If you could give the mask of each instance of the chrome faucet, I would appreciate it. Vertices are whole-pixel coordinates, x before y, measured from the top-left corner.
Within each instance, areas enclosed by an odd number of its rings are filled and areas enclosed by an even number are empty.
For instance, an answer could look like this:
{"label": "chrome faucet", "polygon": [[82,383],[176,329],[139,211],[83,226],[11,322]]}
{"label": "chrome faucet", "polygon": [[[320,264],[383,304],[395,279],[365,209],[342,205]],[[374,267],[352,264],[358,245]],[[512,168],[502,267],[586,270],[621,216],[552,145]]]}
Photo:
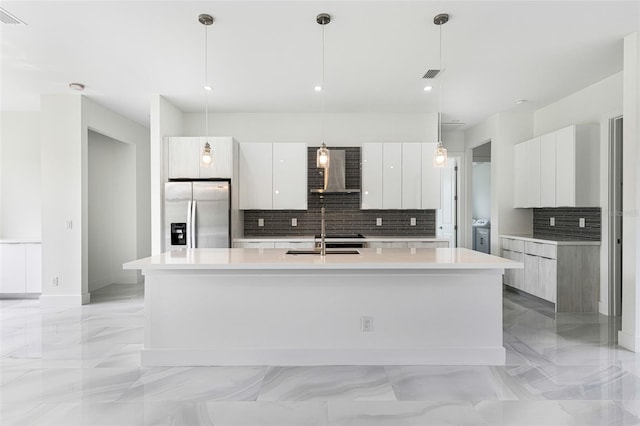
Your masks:
{"label": "chrome faucet", "polygon": [[321,235],[320,233],[321,239],[321,248],[320,246],[321,251],[320,252],[321,256],[325,256],[326,254],[326,243],[325,239],[326,235],[325,222],[325,209],[324,204],[321,208]]}

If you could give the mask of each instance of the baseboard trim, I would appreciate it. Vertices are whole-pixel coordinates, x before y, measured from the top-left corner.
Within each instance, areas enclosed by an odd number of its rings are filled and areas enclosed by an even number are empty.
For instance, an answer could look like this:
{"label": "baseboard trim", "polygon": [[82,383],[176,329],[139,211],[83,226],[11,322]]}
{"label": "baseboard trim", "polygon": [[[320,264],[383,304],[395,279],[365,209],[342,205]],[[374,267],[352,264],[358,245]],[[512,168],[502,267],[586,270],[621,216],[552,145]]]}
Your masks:
{"label": "baseboard trim", "polygon": [[54,295],[44,294],[39,297],[40,302],[42,307],[59,307],[78,306],[88,304],[90,303],[90,293],[84,293],[80,295]]}
{"label": "baseboard trim", "polygon": [[638,352],[638,348],[640,348],[640,338],[629,334],[621,330],[618,333],[618,345],[629,350],[633,352]]}

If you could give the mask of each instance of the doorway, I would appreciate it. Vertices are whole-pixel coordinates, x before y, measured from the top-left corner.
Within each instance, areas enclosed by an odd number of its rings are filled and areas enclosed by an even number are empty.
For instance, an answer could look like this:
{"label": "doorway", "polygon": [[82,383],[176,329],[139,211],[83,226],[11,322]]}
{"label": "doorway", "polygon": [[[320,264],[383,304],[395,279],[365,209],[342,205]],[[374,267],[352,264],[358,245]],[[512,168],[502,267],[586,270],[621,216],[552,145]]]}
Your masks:
{"label": "doorway", "polygon": [[442,169],[441,180],[441,208],[437,210],[437,223],[436,236],[439,238],[445,238],[449,239],[449,247],[458,247],[458,226],[459,212],[458,205],[459,181],[458,174],[459,170],[460,158],[449,156],[447,166]]}
{"label": "doorway", "polygon": [[622,165],[623,151],[623,117],[619,116],[610,120],[609,131],[609,316],[620,317],[622,313],[622,238],[623,222],[622,183],[623,169]]}
{"label": "doorway", "polygon": [[472,249],[478,251],[489,254],[491,245],[490,238],[491,196],[491,142],[490,141],[472,149],[472,155],[471,197],[472,203]]}

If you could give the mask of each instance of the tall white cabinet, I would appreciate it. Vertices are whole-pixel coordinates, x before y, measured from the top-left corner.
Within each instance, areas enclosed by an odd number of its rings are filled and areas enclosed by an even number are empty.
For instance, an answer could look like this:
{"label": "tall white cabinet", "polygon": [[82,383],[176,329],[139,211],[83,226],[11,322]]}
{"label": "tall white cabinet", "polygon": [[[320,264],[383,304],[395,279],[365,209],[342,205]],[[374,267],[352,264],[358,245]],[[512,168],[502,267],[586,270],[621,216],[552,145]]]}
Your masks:
{"label": "tall white cabinet", "polygon": [[595,124],[582,124],[569,126],[561,129],[521,143],[514,146],[514,157],[515,207],[586,207],[599,206],[599,126]]}
{"label": "tall white cabinet", "polygon": [[307,148],[305,143],[241,143],[239,153],[239,207],[243,210],[305,210],[307,206]]}
{"label": "tall white cabinet", "polygon": [[362,209],[440,209],[441,175],[441,169],[433,167],[432,157],[436,143],[364,143],[362,147]]}

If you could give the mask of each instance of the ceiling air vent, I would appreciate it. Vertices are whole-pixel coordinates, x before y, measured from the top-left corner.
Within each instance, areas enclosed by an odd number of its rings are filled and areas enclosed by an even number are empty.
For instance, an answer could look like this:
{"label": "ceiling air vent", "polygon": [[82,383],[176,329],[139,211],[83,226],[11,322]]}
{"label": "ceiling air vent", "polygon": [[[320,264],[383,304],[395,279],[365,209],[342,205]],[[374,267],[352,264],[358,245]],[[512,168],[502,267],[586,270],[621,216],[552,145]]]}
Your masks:
{"label": "ceiling air vent", "polygon": [[26,25],[26,23],[14,15],[10,13],[6,10],[0,7],[0,22],[5,23],[3,24],[18,25]]}
{"label": "ceiling air vent", "polygon": [[436,77],[440,72],[442,70],[438,69],[430,69],[424,74],[423,78],[426,79],[432,79]]}

